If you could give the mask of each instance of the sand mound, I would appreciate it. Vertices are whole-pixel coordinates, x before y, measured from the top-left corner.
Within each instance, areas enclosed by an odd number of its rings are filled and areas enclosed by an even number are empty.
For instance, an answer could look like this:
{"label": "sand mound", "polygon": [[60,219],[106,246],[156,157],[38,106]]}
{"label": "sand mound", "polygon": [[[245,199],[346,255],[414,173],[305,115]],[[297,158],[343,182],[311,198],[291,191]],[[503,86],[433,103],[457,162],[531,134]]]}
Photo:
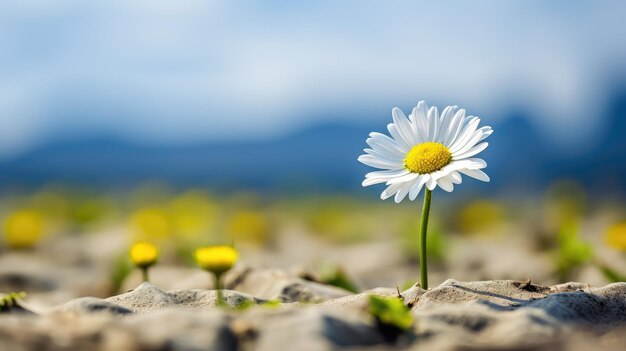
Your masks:
{"label": "sand mound", "polygon": [[[242,311],[215,308],[217,292],[210,290],[181,290],[165,291],[146,283],[127,293],[105,299],[81,298],[55,307],[48,313],[38,315],[6,313],[0,315],[0,350],[7,350],[107,350],[260,350],[333,350],[344,347],[376,349],[480,350],[489,349],[543,350],[573,349],[588,350],[600,345],[606,349],[619,349],[626,345],[626,283],[617,283],[594,289],[578,282],[553,286],[541,286],[525,282],[505,280],[468,282],[449,280],[429,292],[414,286],[400,294],[416,319],[415,328],[391,343],[367,312],[368,295],[397,296],[397,289],[380,288],[358,294],[348,294],[341,290],[312,282],[295,280],[308,288],[321,303],[310,303],[311,296],[301,295],[307,303],[286,303],[277,308],[264,305],[265,299],[297,295],[285,294],[285,288],[293,283],[295,278],[282,275],[277,279],[268,278],[268,272],[235,283],[251,295],[231,290],[223,292],[227,301],[233,307],[247,301],[257,305]],[[341,295],[330,299],[328,291]]]}

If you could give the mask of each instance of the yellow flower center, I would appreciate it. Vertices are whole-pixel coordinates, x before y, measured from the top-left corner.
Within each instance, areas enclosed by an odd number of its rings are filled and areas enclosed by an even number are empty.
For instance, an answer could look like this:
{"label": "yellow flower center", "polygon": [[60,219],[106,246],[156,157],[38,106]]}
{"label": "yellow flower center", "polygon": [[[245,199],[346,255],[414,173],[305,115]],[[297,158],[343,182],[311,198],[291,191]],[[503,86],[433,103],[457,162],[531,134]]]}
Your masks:
{"label": "yellow flower center", "polygon": [[434,142],[426,142],[414,146],[408,153],[404,160],[405,166],[408,170],[414,173],[424,174],[433,172],[438,170],[449,164],[452,158],[451,152],[443,144]]}

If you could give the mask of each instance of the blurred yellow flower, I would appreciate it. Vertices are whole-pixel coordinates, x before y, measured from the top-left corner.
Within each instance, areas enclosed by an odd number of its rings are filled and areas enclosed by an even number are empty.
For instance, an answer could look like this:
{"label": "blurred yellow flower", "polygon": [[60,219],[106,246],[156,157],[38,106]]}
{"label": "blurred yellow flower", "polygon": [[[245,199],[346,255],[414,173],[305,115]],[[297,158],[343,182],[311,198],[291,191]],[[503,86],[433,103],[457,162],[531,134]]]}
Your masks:
{"label": "blurred yellow flower", "polygon": [[137,211],[131,215],[130,223],[132,234],[134,238],[143,240],[157,238],[165,238],[171,235],[171,225],[170,220],[166,212],[158,208],[146,208]]}
{"label": "blurred yellow flower", "polygon": [[575,181],[567,180],[560,180],[551,185],[547,192],[546,204],[548,205],[547,214],[559,225],[564,222],[577,221],[581,218],[584,213],[586,204],[587,204],[585,191],[583,187]]}
{"label": "blurred yellow flower", "polygon": [[33,195],[32,202],[34,207],[48,218],[58,220],[62,220],[66,219],[69,211],[69,204],[66,198],[60,193],[50,190],[45,190]]}
{"label": "blurred yellow flower", "polygon": [[195,250],[195,260],[199,267],[205,270],[213,273],[218,276],[224,273],[232,268],[238,259],[238,253],[232,246],[211,246],[207,247],[202,247]]}
{"label": "blurred yellow flower", "polygon": [[626,220],[612,225],[613,226],[609,227],[605,234],[605,242],[611,247],[618,250],[626,251]]}
{"label": "blurred yellow flower", "polygon": [[211,200],[209,196],[206,192],[199,190],[190,190],[177,197],[168,205],[172,215],[172,222],[175,232],[180,238],[187,239],[194,239],[207,234],[215,221],[217,211],[217,207]]}
{"label": "blurred yellow flower", "polygon": [[239,211],[230,217],[226,225],[226,231],[230,238],[236,241],[248,241],[258,243],[263,243],[267,240],[270,230],[268,221],[262,213],[256,211],[246,210],[244,211]]}
{"label": "blurred yellow flower", "polygon": [[134,265],[141,268],[145,268],[150,266],[156,263],[159,257],[159,249],[154,245],[150,243],[146,242],[137,242],[131,247],[129,255],[132,263]]}
{"label": "blurred yellow flower", "polygon": [[44,221],[42,217],[38,212],[30,210],[20,210],[9,215],[5,222],[5,234],[4,238],[8,247],[12,248],[21,249],[30,248],[36,245],[40,241],[44,234]]}
{"label": "blurred yellow flower", "polygon": [[504,208],[499,204],[490,200],[483,199],[472,202],[460,210],[458,223],[462,231],[466,233],[482,233],[487,232],[495,228],[499,225],[503,223],[504,217]]}
{"label": "blurred yellow flower", "polygon": [[106,197],[98,196],[83,195],[72,199],[69,211],[69,219],[75,224],[81,226],[91,226],[96,224],[113,215],[116,207],[114,201]]}

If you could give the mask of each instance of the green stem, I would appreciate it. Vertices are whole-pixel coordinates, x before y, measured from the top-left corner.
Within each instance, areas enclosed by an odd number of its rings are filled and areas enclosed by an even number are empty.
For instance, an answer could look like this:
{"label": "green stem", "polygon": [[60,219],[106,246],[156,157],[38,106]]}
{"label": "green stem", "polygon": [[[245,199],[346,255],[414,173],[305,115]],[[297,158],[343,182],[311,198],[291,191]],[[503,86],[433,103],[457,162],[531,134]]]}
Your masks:
{"label": "green stem", "polygon": [[425,194],[422,215],[420,233],[420,244],[419,248],[420,252],[420,283],[422,288],[427,290],[428,288],[427,256],[427,233],[428,223],[431,201],[432,191],[428,189],[425,189]]}
{"label": "green stem", "polygon": [[221,307],[226,306],[226,303],[223,296],[221,274],[214,274],[215,284],[215,288],[217,291],[217,305]]}
{"label": "green stem", "polygon": [[141,267],[142,277],[144,282],[148,282],[149,280],[149,278],[148,267]]}

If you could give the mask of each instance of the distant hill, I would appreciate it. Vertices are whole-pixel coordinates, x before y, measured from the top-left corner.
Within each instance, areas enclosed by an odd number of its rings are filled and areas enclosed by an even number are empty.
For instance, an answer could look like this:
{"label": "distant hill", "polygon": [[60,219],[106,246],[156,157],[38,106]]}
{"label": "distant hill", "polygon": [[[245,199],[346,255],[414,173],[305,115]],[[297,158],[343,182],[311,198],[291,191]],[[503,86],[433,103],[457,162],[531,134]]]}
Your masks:
{"label": "distant hill", "polygon": [[[104,137],[68,140],[43,146],[12,160],[0,162],[0,187],[14,184],[37,185],[53,181],[75,182],[94,185],[132,185],[156,179],[183,186],[205,186],[222,189],[261,189],[286,192],[341,190],[357,191],[368,168],[355,161],[366,145],[364,141],[371,130],[385,131],[385,124],[377,126],[342,123],[323,123],[274,140],[231,143],[227,142],[175,147],[145,146]],[[489,189],[516,186],[544,187],[554,180],[565,177],[600,186],[608,184],[624,191],[626,175],[626,89],[619,89],[606,111],[609,126],[598,145],[590,145],[586,153],[574,159],[551,151],[550,146],[530,123],[525,111],[513,111],[494,126],[495,132],[489,139],[491,146],[482,154],[489,164],[488,171],[492,179]],[[485,186],[476,181],[467,181],[474,187]]]}

